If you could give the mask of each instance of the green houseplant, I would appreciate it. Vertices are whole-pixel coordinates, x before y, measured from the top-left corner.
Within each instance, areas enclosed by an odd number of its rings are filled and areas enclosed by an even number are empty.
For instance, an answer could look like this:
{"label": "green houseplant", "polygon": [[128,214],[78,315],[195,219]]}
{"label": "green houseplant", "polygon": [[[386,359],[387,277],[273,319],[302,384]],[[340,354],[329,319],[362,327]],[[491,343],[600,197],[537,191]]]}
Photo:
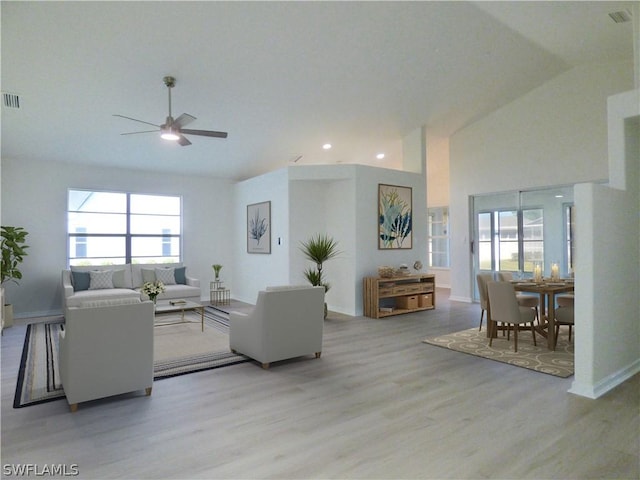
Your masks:
{"label": "green houseplant", "polygon": [[223,266],[220,264],[213,264],[212,267],[214,271],[215,276],[215,280],[216,282],[219,281],[220,272]]}
{"label": "green houseplant", "polygon": [[[304,275],[313,286],[323,286],[326,293],[330,288],[330,284],[326,282],[323,276],[323,264],[328,260],[335,257],[341,253],[338,249],[338,244],[331,236],[320,234],[316,234],[307,241],[301,243],[300,249],[304,254],[307,259],[315,263],[315,269],[311,267],[304,271]],[[325,319],[327,314],[327,307],[325,302]]]}
{"label": "green houseplant", "polygon": [[4,287],[5,283],[12,281],[18,285],[18,280],[22,279],[22,274],[19,268],[18,268],[27,254],[25,250],[29,247],[25,244],[27,233],[22,227],[2,226],[0,228],[1,237],[0,246],[1,257],[0,268],[0,287],[2,291],[2,326],[11,326],[13,323],[13,310],[12,305],[4,303]]}

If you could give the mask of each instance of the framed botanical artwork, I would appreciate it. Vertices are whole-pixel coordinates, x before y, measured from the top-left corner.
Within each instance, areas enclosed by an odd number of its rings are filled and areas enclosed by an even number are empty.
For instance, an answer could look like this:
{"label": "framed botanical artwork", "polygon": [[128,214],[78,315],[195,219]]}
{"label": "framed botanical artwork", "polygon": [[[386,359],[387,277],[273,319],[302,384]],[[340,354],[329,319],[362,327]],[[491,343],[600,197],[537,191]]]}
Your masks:
{"label": "framed botanical artwork", "polygon": [[408,187],[378,184],[378,249],[412,249],[412,188]]}
{"label": "framed botanical artwork", "polygon": [[247,253],[254,253],[271,254],[271,202],[267,201],[260,203],[252,204],[247,206]]}

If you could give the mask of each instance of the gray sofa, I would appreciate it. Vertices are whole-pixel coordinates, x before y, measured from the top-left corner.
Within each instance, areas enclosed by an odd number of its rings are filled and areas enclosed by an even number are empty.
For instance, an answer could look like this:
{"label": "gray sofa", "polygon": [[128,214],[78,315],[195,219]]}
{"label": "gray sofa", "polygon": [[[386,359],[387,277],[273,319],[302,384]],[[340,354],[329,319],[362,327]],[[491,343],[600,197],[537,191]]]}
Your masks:
{"label": "gray sofa", "polygon": [[199,302],[201,297],[200,280],[187,276],[186,267],[179,263],[170,264],[135,264],[96,266],[72,266],[70,270],[62,270],[63,308],[80,307],[86,303],[98,300],[108,300],[134,298],[145,300],[149,298],[139,292],[144,282],[160,279],[165,285],[166,291],[158,296],[158,300],[184,299]]}

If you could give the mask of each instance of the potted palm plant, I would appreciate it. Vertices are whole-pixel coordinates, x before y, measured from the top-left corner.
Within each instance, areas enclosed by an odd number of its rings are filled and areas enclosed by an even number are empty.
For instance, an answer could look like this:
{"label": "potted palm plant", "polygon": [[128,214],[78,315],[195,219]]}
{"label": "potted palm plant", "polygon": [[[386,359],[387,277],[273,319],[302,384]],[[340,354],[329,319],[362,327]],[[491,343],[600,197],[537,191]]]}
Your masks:
{"label": "potted palm plant", "polygon": [[23,257],[27,255],[25,241],[28,232],[21,227],[1,226],[0,231],[1,236],[0,245],[1,258],[0,261],[0,285],[2,301],[2,326],[11,326],[13,323],[13,308],[11,304],[4,304],[4,287],[5,283],[12,281],[18,285],[18,280],[22,279],[22,274],[18,267],[23,262]]}
{"label": "potted palm plant", "polygon": [[[330,284],[326,282],[323,276],[323,264],[328,260],[335,257],[341,253],[338,249],[338,244],[331,236],[320,234],[316,234],[307,241],[301,243],[301,250],[307,259],[315,263],[315,269],[310,267],[305,270],[304,274],[308,281],[314,286],[323,286],[326,293],[330,288]],[[325,319],[327,315],[327,306],[325,302]]]}

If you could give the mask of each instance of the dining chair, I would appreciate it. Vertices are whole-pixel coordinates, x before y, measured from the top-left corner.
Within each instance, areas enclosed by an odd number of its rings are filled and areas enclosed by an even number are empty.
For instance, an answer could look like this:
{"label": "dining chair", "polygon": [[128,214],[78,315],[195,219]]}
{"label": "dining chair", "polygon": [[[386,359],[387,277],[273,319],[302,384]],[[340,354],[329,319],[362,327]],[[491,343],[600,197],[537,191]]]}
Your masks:
{"label": "dining chair", "polygon": [[[539,305],[539,296],[529,295],[516,292],[516,295],[519,305],[531,308],[535,310],[535,317],[540,325],[539,313],[538,309]],[[512,272],[501,271],[497,273],[500,281],[509,282],[513,280],[513,276]]]}
{"label": "dining chair", "polygon": [[[500,322],[509,326],[513,325],[514,329],[514,351],[517,352],[518,330],[519,325],[530,323],[534,345],[536,345],[535,330],[533,323],[535,318],[535,313],[533,309],[519,305],[513,285],[510,283],[501,281],[497,282],[491,281],[487,283],[487,287],[491,318],[494,322]],[[489,346],[492,346],[493,335],[490,335]]]}
{"label": "dining chair", "polygon": [[565,325],[569,327],[569,343],[571,340],[572,330],[574,323],[574,294],[564,294],[556,297],[558,307],[555,311],[555,338],[558,339],[559,330],[560,326]]}
{"label": "dining chair", "polygon": [[481,331],[484,314],[488,307],[487,281],[493,281],[493,276],[490,274],[477,274],[477,282],[480,299],[481,309],[481,316],[480,320],[479,331]]}
{"label": "dining chair", "polygon": [[556,302],[559,308],[560,307],[569,306],[573,307],[574,305],[574,293],[568,293],[564,294],[560,294],[555,296]]}

